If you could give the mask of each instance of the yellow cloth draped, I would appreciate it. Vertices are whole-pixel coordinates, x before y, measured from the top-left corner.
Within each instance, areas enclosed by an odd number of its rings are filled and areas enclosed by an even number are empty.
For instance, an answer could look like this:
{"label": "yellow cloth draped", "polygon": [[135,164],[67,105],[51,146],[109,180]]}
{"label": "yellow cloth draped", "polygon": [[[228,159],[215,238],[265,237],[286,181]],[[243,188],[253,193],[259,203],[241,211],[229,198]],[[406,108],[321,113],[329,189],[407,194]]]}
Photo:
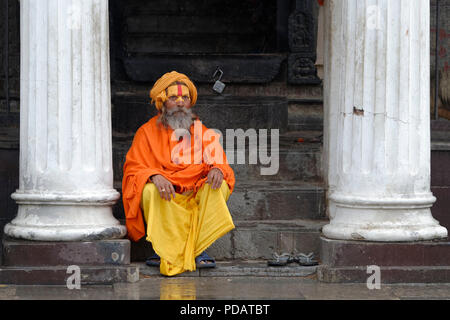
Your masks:
{"label": "yellow cloth draped", "polygon": [[176,197],[170,201],[162,199],[156,187],[153,183],[146,184],[143,190],[141,204],[147,226],[147,235],[146,240],[151,242],[154,250],[161,258],[160,273],[169,276],[173,276],[183,272],[196,270],[195,258],[219,238],[235,228],[226,203],[230,195],[230,190],[225,180],[219,189],[213,190],[210,185],[206,183],[195,193],[184,194],[176,193]]}

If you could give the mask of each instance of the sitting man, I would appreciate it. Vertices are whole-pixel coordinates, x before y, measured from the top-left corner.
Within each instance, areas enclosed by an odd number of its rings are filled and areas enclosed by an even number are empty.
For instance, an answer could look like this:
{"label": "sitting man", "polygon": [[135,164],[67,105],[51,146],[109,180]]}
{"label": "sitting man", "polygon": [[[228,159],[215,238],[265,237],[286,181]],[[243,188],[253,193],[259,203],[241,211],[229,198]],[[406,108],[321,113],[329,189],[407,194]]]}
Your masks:
{"label": "sitting man", "polygon": [[[193,271],[197,268],[215,266],[215,261],[203,251],[215,241],[234,228],[234,224],[226,203],[233,190],[235,182],[234,172],[229,165],[222,147],[218,142],[219,136],[215,133],[211,133],[192,112],[191,107],[195,105],[197,98],[197,89],[187,76],[173,71],[162,76],[153,86],[150,96],[159,113],[138,129],[126,157],[122,187],[128,237],[135,242],[146,235],[146,240],[151,242],[156,255],[146,263],[159,265],[161,274],[171,276],[187,271]],[[207,135],[216,137],[212,141],[206,140]],[[182,158],[180,155],[180,146],[184,146]]]}

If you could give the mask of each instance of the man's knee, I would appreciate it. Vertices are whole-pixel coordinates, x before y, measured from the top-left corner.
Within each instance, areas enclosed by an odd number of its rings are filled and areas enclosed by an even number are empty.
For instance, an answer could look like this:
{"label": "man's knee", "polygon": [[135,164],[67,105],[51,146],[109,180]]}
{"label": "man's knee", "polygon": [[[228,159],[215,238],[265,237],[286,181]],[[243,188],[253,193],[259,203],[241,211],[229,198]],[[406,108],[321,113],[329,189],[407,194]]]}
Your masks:
{"label": "man's knee", "polygon": [[144,187],[142,193],[142,197],[145,198],[149,198],[155,194],[155,193],[159,194],[159,193],[154,183],[147,183]]}
{"label": "man's knee", "polygon": [[224,180],[223,179],[220,189],[225,200],[227,201],[230,195],[230,192],[229,187],[226,181]]}

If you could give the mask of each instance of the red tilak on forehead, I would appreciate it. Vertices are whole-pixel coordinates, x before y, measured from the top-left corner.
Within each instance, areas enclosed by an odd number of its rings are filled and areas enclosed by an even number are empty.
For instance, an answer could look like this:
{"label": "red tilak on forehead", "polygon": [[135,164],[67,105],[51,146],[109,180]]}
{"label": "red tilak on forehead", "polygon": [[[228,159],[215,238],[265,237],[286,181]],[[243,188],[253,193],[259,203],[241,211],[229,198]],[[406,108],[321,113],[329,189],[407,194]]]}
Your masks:
{"label": "red tilak on forehead", "polygon": [[182,91],[182,87],[179,83],[177,86],[178,86],[178,96],[183,96]]}

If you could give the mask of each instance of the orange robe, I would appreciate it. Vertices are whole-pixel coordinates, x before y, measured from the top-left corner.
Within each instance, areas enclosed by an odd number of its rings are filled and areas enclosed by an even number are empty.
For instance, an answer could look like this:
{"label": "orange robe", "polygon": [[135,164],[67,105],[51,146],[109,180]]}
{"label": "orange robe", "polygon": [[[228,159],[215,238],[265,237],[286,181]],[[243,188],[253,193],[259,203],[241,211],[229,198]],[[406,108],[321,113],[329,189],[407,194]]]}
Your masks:
{"label": "orange robe", "polygon": [[[159,116],[155,116],[137,130],[131,147],[127,154],[123,172],[122,195],[128,233],[128,237],[136,242],[146,234],[144,219],[140,205],[143,190],[150,176],[157,174],[161,174],[175,186],[177,194],[192,190],[196,193],[206,181],[208,172],[214,167],[220,169],[232,194],[235,183],[234,173],[227,161],[225,153],[218,142],[218,134],[214,139],[204,138],[204,132],[209,129],[197,119],[197,126],[192,125],[190,129],[191,137],[191,147],[188,151],[192,160],[190,164],[172,162],[172,151],[180,142],[171,140],[174,130],[170,128],[165,128],[160,124],[156,124]],[[205,148],[212,147],[214,142],[214,146],[223,153],[222,161],[214,161],[213,157],[204,158]],[[201,137],[198,137],[194,127],[201,128]],[[201,149],[196,148],[201,141]],[[217,154],[213,151],[212,155]],[[194,160],[201,159],[201,161]]]}

